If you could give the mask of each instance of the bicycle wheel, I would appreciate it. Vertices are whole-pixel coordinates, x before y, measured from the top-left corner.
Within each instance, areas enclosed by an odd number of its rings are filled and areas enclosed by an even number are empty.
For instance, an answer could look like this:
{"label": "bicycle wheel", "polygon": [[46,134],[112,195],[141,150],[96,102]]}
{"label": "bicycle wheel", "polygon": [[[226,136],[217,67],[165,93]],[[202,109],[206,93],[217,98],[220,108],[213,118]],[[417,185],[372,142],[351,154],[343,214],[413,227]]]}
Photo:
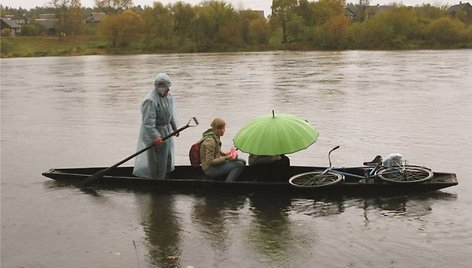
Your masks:
{"label": "bicycle wheel", "polygon": [[378,177],[386,181],[396,183],[414,183],[425,182],[433,177],[433,172],[428,168],[420,166],[407,165],[402,167],[387,167],[380,169],[377,173]]}
{"label": "bicycle wheel", "polygon": [[293,176],[289,179],[289,183],[294,186],[298,187],[313,188],[326,186],[338,183],[344,178],[344,175],[329,171],[324,174],[322,171],[312,171],[314,172],[309,172],[298,174]]}

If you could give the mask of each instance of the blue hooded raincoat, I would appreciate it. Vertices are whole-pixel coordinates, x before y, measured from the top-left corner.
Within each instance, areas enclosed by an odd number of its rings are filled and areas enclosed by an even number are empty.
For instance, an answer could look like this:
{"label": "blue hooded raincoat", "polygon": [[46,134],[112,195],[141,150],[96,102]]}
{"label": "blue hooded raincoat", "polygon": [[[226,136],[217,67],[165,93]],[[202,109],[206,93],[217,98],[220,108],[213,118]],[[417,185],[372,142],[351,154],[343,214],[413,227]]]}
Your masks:
{"label": "blue hooded raincoat", "polygon": [[[171,83],[169,77],[165,74],[161,73],[156,76],[154,90],[147,95],[141,105],[142,120],[137,148],[137,152],[153,143],[155,139],[159,137],[163,138],[177,129],[174,100],[172,95],[169,91],[166,97],[163,96],[163,87],[170,87]],[[166,174],[174,170],[174,158],[173,151],[174,149],[173,138],[171,137],[161,144],[155,146],[144,152],[136,157],[133,172],[134,176],[148,177],[160,179],[164,179]]]}

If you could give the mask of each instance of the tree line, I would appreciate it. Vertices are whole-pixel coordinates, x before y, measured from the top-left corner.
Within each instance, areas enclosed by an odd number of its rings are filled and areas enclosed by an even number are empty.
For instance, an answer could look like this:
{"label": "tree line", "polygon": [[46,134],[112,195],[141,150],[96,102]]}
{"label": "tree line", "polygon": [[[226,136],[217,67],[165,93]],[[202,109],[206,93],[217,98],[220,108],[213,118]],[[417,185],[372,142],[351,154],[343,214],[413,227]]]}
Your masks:
{"label": "tree line", "polygon": [[[94,35],[107,41],[110,48],[125,48],[131,46],[138,46],[145,52],[196,52],[285,49],[302,50],[386,49],[462,48],[472,48],[472,19],[466,14],[450,15],[447,6],[438,7],[427,4],[413,7],[395,5],[388,9],[376,12],[369,12],[368,0],[360,0],[358,4],[346,4],[344,0],[321,0],[317,1],[299,0],[272,0],[272,14],[266,18],[257,11],[247,10],[237,10],[229,3],[219,0],[206,0],[197,5],[180,2],[165,5],[158,1],[151,6],[132,6],[132,0],[96,0],[96,8],[88,9],[81,7],[80,0],[52,0],[48,11],[56,13],[58,30],[68,36],[85,34]],[[94,11],[104,11],[107,15],[98,25],[85,25],[82,21]],[[32,19],[30,23],[23,26],[22,33],[26,35],[40,34],[39,26]],[[2,16],[7,12],[14,13],[23,11],[1,8]],[[36,10],[30,10],[28,14],[38,15]]]}

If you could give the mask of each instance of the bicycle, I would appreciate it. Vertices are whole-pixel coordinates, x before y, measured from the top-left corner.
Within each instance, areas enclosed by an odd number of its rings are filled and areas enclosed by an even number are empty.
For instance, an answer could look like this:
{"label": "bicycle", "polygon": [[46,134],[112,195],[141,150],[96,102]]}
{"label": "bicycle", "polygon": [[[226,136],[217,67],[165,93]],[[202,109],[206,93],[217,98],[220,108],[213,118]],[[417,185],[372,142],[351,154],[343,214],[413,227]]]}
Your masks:
{"label": "bicycle", "polygon": [[[346,176],[360,179],[358,183],[373,183],[378,179],[391,183],[418,183],[427,181],[433,177],[433,172],[427,167],[415,165],[408,165],[401,159],[401,155],[393,155],[389,158],[383,159],[379,154],[372,161],[363,163],[364,165],[360,167],[340,168],[335,168],[332,164],[330,154],[341,146],[337,146],[332,149],[328,152],[329,167],[324,170],[306,172],[292,176],[289,180],[290,184],[297,187],[304,187],[309,188],[329,186],[344,181]],[[362,174],[346,171],[348,170],[354,170]]]}

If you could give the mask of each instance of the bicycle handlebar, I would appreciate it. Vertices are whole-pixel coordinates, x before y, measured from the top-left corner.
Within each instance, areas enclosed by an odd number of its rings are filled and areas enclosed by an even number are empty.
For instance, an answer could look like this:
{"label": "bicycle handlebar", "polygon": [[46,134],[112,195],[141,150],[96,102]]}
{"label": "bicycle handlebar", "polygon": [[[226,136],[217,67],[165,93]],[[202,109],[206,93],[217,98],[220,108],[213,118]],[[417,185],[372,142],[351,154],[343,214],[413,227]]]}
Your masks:
{"label": "bicycle handlebar", "polygon": [[335,147],[330,150],[328,154],[329,163],[329,167],[332,167],[332,163],[331,161],[330,154],[335,150],[339,149],[340,147],[340,145],[339,145]]}
{"label": "bicycle handlebar", "polygon": [[335,147],[330,150],[329,153],[331,153],[331,152],[340,148],[340,145],[339,145]]}

